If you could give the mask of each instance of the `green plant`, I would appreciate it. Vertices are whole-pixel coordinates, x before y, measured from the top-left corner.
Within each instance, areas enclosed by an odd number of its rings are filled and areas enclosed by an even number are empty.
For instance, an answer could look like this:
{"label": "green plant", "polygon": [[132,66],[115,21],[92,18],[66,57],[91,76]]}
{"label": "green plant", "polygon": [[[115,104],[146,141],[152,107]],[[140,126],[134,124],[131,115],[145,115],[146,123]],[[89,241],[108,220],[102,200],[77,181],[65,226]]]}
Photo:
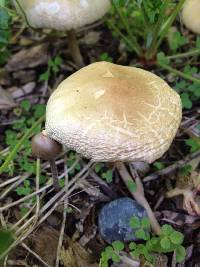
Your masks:
{"label": "green plant", "polygon": [[113,62],[113,58],[109,56],[109,54],[105,52],[106,53],[102,53],[99,58],[100,62],[101,61]]}
{"label": "green plant", "polygon": [[15,15],[15,12],[11,9],[10,0],[1,0],[0,3],[0,65],[4,64],[6,61],[9,55],[9,51],[8,46],[10,41],[11,35],[11,25],[12,19]]}
{"label": "green plant", "polygon": [[[155,259],[154,253],[168,253],[175,252],[176,256],[176,262],[180,263],[184,260],[186,253],[185,249],[182,245],[184,237],[183,234],[173,229],[170,225],[166,224],[162,226],[161,230],[161,234],[158,236],[153,236],[149,234],[150,222],[148,218],[144,218],[140,220],[138,217],[133,217],[130,222],[130,226],[134,229],[136,238],[144,242],[142,243],[130,242],[128,245],[128,250],[133,259],[138,260],[142,257],[149,263],[154,263]],[[125,245],[120,241],[114,241],[112,245],[105,248],[101,255],[100,266],[103,267],[107,267],[110,260],[114,262],[121,262],[121,251],[125,250]]]}
{"label": "green plant", "polygon": [[[185,0],[180,0],[176,5],[173,0],[161,1],[163,0],[139,0],[135,1],[119,0],[112,0],[112,9],[110,18],[108,20],[108,24],[114,35],[120,38],[125,43],[128,50],[137,54],[140,58],[144,58],[147,60],[154,58],[160,46],[165,38],[167,34],[169,29],[176,18],[177,15],[184,4]],[[184,41],[182,39],[181,45]],[[174,48],[176,48],[174,43]]]}
{"label": "green plant", "polygon": [[182,102],[183,108],[190,109],[193,107],[193,103],[194,103],[200,100],[200,92],[199,88],[200,84],[200,79],[196,77],[200,76],[199,75],[199,71],[197,67],[194,67],[190,65],[187,65],[182,68],[182,70],[178,70],[170,66],[171,61],[174,60],[173,65],[183,63],[184,57],[179,57],[184,54],[181,54],[177,55],[178,57],[177,59],[174,55],[173,58],[171,56],[167,56],[162,52],[161,52],[157,54],[157,63],[161,68],[165,69],[175,75],[182,77],[181,81],[178,76],[178,79],[175,78],[175,83],[174,88],[180,95]]}
{"label": "green plant", "polygon": [[[30,143],[28,139],[31,136],[39,132],[41,128],[41,123],[44,121],[45,105],[37,104],[31,107],[30,102],[26,100],[21,102],[21,105],[17,107],[14,111],[17,119],[15,123],[5,132],[5,143],[9,148],[9,154],[4,156],[1,154],[0,161],[2,164],[0,167],[0,174],[8,171],[9,175],[13,175],[16,167],[21,171],[24,171],[30,173],[34,173],[35,165],[31,162],[29,158],[32,155],[31,150]],[[15,163],[12,161],[15,157]]]}
{"label": "green plant", "polygon": [[56,58],[50,58],[48,61],[48,66],[46,71],[39,76],[39,81],[48,81],[50,79],[51,75],[51,74],[55,74],[54,75],[58,73],[60,66],[61,65],[63,61],[61,57],[59,56],[54,57]]}
{"label": "green plant", "polygon": [[174,31],[169,34],[171,36],[168,38],[170,50],[174,53],[176,53],[178,49],[179,49],[188,43],[189,41],[187,37],[182,35],[179,31]]}
{"label": "green plant", "polygon": [[113,180],[113,170],[111,169],[105,169],[105,167],[103,163],[98,163],[94,166],[96,167],[94,168],[96,173],[98,173],[102,179],[106,181],[107,183],[111,183]]}
{"label": "green plant", "polygon": [[[0,257],[4,254],[13,242],[14,241],[14,237],[12,231],[11,231],[7,229],[0,229]],[[0,259],[0,265],[4,263],[1,260]]]}
{"label": "green plant", "polygon": [[30,186],[31,184],[29,180],[25,180],[22,186],[17,187],[16,190],[17,194],[20,196],[25,196],[31,194],[33,191]]}
{"label": "green plant", "polygon": [[103,178],[101,179],[105,179],[107,183],[111,183],[113,179],[113,170],[107,170],[107,171],[102,173],[101,177]]}
{"label": "green plant", "polygon": [[121,259],[120,260],[119,252],[123,250],[125,247],[123,243],[119,241],[114,241],[111,246],[106,247],[106,249],[102,252],[100,262],[100,266],[103,267],[108,267],[108,261],[111,260],[116,263],[119,263]]}
{"label": "green plant", "polygon": [[195,152],[199,150],[200,150],[200,138],[190,138],[185,141],[186,145],[188,145],[190,148],[190,152]]}

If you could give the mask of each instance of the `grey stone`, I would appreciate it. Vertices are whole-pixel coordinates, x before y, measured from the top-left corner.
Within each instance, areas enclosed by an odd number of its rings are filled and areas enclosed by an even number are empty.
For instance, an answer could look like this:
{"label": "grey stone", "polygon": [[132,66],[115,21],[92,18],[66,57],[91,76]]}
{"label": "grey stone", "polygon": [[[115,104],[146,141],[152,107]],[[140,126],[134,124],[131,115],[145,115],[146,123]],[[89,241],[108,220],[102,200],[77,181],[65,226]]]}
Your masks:
{"label": "grey stone", "polygon": [[135,236],[135,230],[130,227],[130,222],[131,218],[136,216],[141,219],[147,216],[145,209],[141,206],[134,200],[127,197],[121,198],[113,201],[105,205],[100,212],[98,220],[99,232],[103,239],[109,243],[111,243],[116,240],[125,242],[138,240]]}

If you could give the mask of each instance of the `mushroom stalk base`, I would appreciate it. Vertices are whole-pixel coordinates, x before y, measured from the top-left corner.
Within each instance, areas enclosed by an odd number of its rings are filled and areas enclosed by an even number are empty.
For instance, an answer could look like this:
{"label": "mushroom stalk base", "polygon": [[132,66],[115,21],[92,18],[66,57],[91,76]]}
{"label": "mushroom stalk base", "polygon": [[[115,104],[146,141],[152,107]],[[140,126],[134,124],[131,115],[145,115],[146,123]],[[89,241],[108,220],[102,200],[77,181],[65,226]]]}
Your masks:
{"label": "mushroom stalk base", "polygon": [[[136,183],[137,188],[135,192],[130,191],[131,190],[127,187],[128,188],[131,194],[140,205],[143,206],[146,211],[150,221],[153,232],[158,235],[161,233],[161,229],[159,224],[148,202],[144,194],[143,184],[138,176],[137,175],[134,179]],[[127,185],[128,182],[133,180],[127,169],[124,164],[125,163],[119,162],[116,165],[116,166],[121,177],[125,184]]]}
{"label": "mushroom stalk base", "polygon": [[82,57],[79,46],[77,41],[76,34],[74,30],[69,30],[67,34],[68,34],[68,44],[71,55],[74,61],[79,67],[83,67],[84,65],[83,57]]}
{"label": "mushroom stalk base", "polygon": [[56,191],[59,191],[60,187],[58,181],[58,173],[56,164],[54,159],[49,161],[50,162],[51,172],[52,172],[53,184]]}

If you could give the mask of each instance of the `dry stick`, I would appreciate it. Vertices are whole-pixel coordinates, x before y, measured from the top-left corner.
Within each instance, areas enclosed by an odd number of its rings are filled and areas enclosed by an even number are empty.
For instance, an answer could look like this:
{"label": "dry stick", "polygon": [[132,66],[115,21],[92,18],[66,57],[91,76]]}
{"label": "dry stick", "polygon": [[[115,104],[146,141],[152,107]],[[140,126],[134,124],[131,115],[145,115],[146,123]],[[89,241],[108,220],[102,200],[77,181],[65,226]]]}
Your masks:
{"label": "dry stick", "polygon": [[[59,192],[48,202],[40,209],[39,216],[41,216],[55,201],[56,203],[44,216],[45,218],[40,219],[40,223],[44,221],[55,209],[58,205],[65,197],[65,194],[60,200],[56,200],[65,192],[65,189],[63,189]],[[68,188],[70,188],[67,195],[68,195],[74,190],[76,186],[71,187],[81,178],[84,179],[88,174],[88,172],[86,172],[90,168],[93,163],[91,162],[89,162],[72,180],[71,179],[68,185]],[[32,222],[33,218],[34,220],[35,215],[27,221],[18,231],[19,232]],[[74,193],[72,196],[75,195]],[[85,171],[86,173],[84,174]]]}
{"label": "dry stick", "polygon": [[[51,215],[51,213],[55,210],[57,206],[59,206],[61,202],[65,200],[66,197],[68,197],[68,198],[80,193],[86,190],[83,190],[79,192],[75,193],[71,195],[70,195],[78,186],[78,184],[76,184],[68,190],[67,195],[65,194],[60,198],[48,212],[42,217],[38,223],[39,224],[40,224],[44,221],[45,221],[47,217]],[[78,179],[85,179],[87,177],[88,173],[85,174],[81,177]]]}
{"label": "dry stick", "polygon": [[68,36],[68,44],[71,55],[74,61],[78,66],[83,67],[84,65],[83,57],[82,57],[78,43],[76,36],[76,34],[74,30],[70,30],[70,32],[69,30],[67,34]]}
{"label": "dry stick", "polygon": [[[70,195],[70,194],[74,191],[77,186],[77,184],[75,184],[68,190],[67,194],[64,195],[60,200],[56,202],[52,208],[36,223],[38,224],[34,224],[33,227],[26,232],[25,235],[21,236],[21,237],[19,236],[9,248],[9,249],[2,254],[4,255],[0,255],[0,259],[6,255],[11,249],[15,247],[28,237],[31,233],[37,227],[43,222],[47,219],[46,218],[50,216],[51,214],[55,209],[62,201],[66,199],[66,197],[71,196],[70,197],[79,193],[81,192],[75,193],[76,194]],[[75,178],[77,179],[73,179],[74,183],[78,181],[80,179],[84,179],[88,174],[88,172],[82,176],[78,177]],[[27,222],[26,221],[26,226],[34,219],[35,215]],[[89,170],[89,168],[92,164],[92,162],[91,162],[86,166]],[[71,184],[73,184],[72,181],[71,182],[70,180]],[[80,191],[82,192],[83,191],[85,190]],[[25,228],[24,226],[23,229]],[[86,169],[85,167],[84,169]]]}
{"label": "dry stick", "polygon": [[11,191],[15,188],[17,187],[25,180],[31,175],[28,174],[24,174],[24,176],[18,177],[21,179],[19,179],[15,182],[12,184],[1,193],[0,200],[3,200],[9,193]]}
{"label": "dry stick", "polygon": [[[23,176],[19,176],[12,178],[7,181],[6,181],[1,184],[0,183],[0,188],[3,187],[7,186],[8,184],[13,183],[13,184],[9,187],[1,194],[0,199],[1,200],[6,197],[8,193],[14,189],[14,188],[19,186],[24,180],[30,177],[30,174],[29,173],[25,173]],[[46,161],[43,165],[42,163],[42,169],[49,168],[50,166],[51,165],[47,162]],[[56,164],[59,164],[63,162],[63,160],[58,160],[60,161],[56,161]]]}
{"label": "dry stick", "polygon": [[74,162],[71,167],[70,167],[65,170],[64,171],[59,177],[59,179],[61,179],[70,173],[75,167],[78,163],[79,163],[80,159],[78,156],[77,158]]}
{"label": "dry stick", "polygon": [[178,161],[164,169],[157,171],[150,175],[145,177],[143,180],[143,182],[147,182],[158,179],[161,176],[167,175],[172,172],[173,172],[184,165],[190,162],[191,160],[196,158],[200,156],[200,150],[199,150],[195,152],[191,154],[190,154],[184,159]]}
{"label": "dry stick", "polygon": [[[40,170],[41,166],[40,164],[40,160],[38,157],[36,164],[36,190],[37,192],[40,188],[39,184],[40,180]],[[40,204],[40,196],[38,195],[36,195],[36,215],[35,213],[36,217],[36,222],[38,217],[39,216]]]}
{"label": "dry stick", "polygon": [[[68,191],[66,196],[66,193],[60,200],[56,202],[52,208],[35,224],[34,222],[33,228],[32,226],[30,230],[29,228],[26,233],[21,236],[22,237],[19,236],[7,250],[1,256],[0,254],[0,259],[6,255],[10,250],[22,242],[26,237],[30,235],[33,230],[37,227],[44,221],[46,220],[46,219],[55,209],[62,201],[74,191],[77,186],[77,184],[75,184],[79,179],[83,179],[89,174],[86,171],[90,168],[93,163],[91,162],[89,162],[74,178],[70,181],[68,186],[71,187]],[[20,232],[30,224],[34,220],[36,216],[35,215],[27,221],[20,229],[18,229],[16,234],[20,234]],[[45,190],[51,186],[53,184],[51,184],[44,187],[36,192],[32,193],[31,196],[36,195],[41,192]],[[10,205],[6,205],[8,206],[3,207],[3,211],[4,210],[11,206]],[[15,201],[14,206],[17,205],[16,202],[19,204],[19,201]],[[82,176],[81,176],[85,171],[86,173]],[[20,203],[24,201],[24,197],[23,200],[20,201]],[[41,214],[42,213],[40,209],[40,216]],[[78,194],[76,193],[71,196]],[[28,200],[30,198],[30,194],[29,196]],[[45,211],[44,209],[43,212]]]}
{"label": "dry stick", "polygon": [[[138,203],[142,206],[143,206],[146,211],[148,216],[151,223],[152,228],[155,234],[159,235],[161,231],[160,226],[149,204],[145,197],[142,183],[139,177],[136,177],[135,180],[137,187],[135,192],[133,192],[129,190],[132,195]],[[127,170],[127,169],[124,164],[125,163],[119,162],[116,165],[120,175],[126,185],[127,185],[128,182],[133,180],[133,179]]]}
{"label": "dry stick", "polygon": [[1,212],[7,209],[17,205],[29,199],[38,194],[39,194],[47,189],[52,186],[52,182],[51,184],[47,185],[35,192],[31,193],[31,194],[24,197],[18,200],[3,207],[0,207],[0,212]]}
{"label": "dry stick", "polygon": [[[50,206],[65,192],[65,188],[64,188],[60,190],[55,196],[51,198],[49,202],[48,202],[41,208],[40,213],[40,214],[42,213]],[[92,162],[88,162],[90,163],[86,165],[79,173],[75,175],[75,177],[71,180],[70,181],[68,185],[68,188],[74,184],[83,174],[85,172],[89,169],[92,164]]]}
{"label": "dry stick", "polygon": [[[39,212],[39,216],[40,216],[55,202],[57,203],[46,213],[42,219],[41,221],[41,218],[39,224],[45,220],[55,209],[59,204],[65,198],[65,194],[60,200],[56,200],[65,192],[65,189],[62,189],[61,191],[56,194],[53,198],[42,207]],[[81,176],[85,171],[89,169],[89,168],[92,164],[92,162],[88,163],[84,169],[83,169],[69,182],[68,187],[69,187],[76,183],[78,179],[82,178],[83,180],[88,174],[88,172],[81,177]],[[31,223],[35,219],[35,215],[29,219],[26,223],[19,228],[16,232],[18,234]],[[70,190],[69,192],[68,190],[68,195],[74,190],[76,186],[73,186]]]}
{"label": "dry stick", "polygon": [[[60,232],[59,241],[58,240],[57,254],[55,267],[59,267],[60,255],[61,250],[64,236],[65,225],[66,223],[67,211],[66,211],[68,204],[68,200],[67,197],[64,201],[63,210],[63,219]],[[68,174],[67,167],[65,163],[65,174],[66,172],[65,179],[65,192],[67,196],[68,188],[68,178],[69,180]]]}
{"label": "dry stick", "polygon": [[10,179],[0,184],[0,188],[8,185],[11,183],[12,183],[22,178],[20,177],[22,176],[17,176],[15,177]]}
{"label": "dry stick", "polygon": [[24,243],[22,243],[21,246],[25,249],[31,254],[45,266],[48,267],[50,267],[50,265],[49,265],[36,253],[32,250]]}
{"label": "dry stick", "polygon": [[36,206],[36,204],[29,209],[29,210],[21,219],[11,226],[11,230],[13,231],[14,230],[17,228],[18,228],[19,225],[30,215]]}

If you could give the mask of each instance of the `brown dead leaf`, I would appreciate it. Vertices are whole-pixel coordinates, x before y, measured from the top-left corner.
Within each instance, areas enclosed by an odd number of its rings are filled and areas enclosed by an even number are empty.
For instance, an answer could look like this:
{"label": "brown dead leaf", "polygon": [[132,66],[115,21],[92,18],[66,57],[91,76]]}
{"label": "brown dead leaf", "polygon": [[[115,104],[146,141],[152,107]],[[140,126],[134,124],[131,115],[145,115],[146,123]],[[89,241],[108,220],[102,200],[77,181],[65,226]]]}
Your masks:
{"label": "brown dead leaf", "polygon": [[33,68],[46,63],[48,59],[47,52],[47,46],[46,44],[42,44],[30,48],[28,49],[21,50],[12,56],[11,58],[6,65],[6,70],[9,71],[18,71],[24,69]]}
{"label": "brown dead leaf", "polygon": [[73,241],[69,238],[67,238],[67,241],[69,245],[68,249],[62,248],[60,257],[62,264],[63,262],[64,267],[98,267],[98,263],[94,262],[93,258],[90,253],[88,253],[78,242],[74,241]]}
{"label": "brown dead leaf", "polygon": [[16,106],[16,104],[13,99],[9,92],[8,92],[2,88],[0,86],[0,110],[10,109]]}
{"label": "brown dead leaf", "polygon": [[34,234],[31,238],[31,240],[33,244],[33,250],[45,261],[51,266],[54,266],[54,263],[56,259],[57,248],[59,237],[59,232],[52,228],[45,226]]}

